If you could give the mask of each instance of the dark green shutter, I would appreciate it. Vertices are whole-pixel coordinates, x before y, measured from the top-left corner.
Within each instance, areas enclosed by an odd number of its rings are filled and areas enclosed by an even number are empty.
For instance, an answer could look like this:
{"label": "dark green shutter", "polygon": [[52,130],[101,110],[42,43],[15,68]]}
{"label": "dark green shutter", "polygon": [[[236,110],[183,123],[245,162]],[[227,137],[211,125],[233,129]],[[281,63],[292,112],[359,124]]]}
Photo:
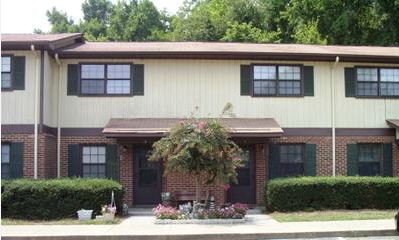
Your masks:
{"label": "dark green shutter", "polygon": [[304,96],[314,96],[314,71],[313,66],[306,66],[302,69],[304,69]]}
{"label": "dark green shutter", "polygon": [[392,153],[393,155],[392,144],[390,143],[388,144],[383,144],[383,176],[393,176],[392,161]]}
{"label": "dark green shutter", "polygon": [[316,153],[316,144],[306,144],[305,156],[305,176],[316,176],[316,158],[317,160]]}
{"label": "dark green shutter", "polygon": [[119,169],[118,164],[118,160],[117,145],[115,144],[108,144],[106,148],[106,167],[107,177],[112,179],[118,181]]}
{"label": "dark green shutter", "polygon": [[78,93],[78,85],[79,81],[78,77],[79,73],[79,69],[78,64],[68,64],[67,81],[67,95],[77,95]]}
{"label": "dark green shutter", "polygon": [[355,72],[355,68],[345,68],[345,97],[355,97],[356,95],[356,85]]}
{"label": "dark green shutter", "polygon": [[241,65],[240,68],[240,83],[241,95],[250,95],[251,77],[251,69],[250,65]]}
{"label": "dark green shutter", "polygon": [[23,177],[23,143],[19,142],[15,142],[10,144],[10,178],[19,178]]}
{"label": "dark green shutter", "polygon": [[131,71],[133,72],[132,77],[132,91],[133,95],[144,95],[144,65],[142,64],[136,64],[132,66],[133,70]]}
{"label": "dark green shutter", "polygon": [[275,144],[270,144],[269,147],[269,179],[271,179],[279,177],[280,173],[279,172],[280,154],[280,149],[279,145]]}
{"label": "dark green shutter", "polygon": [[79,144],[72,144],[68,145],[68,176],[70,177],[81,176],[80,171],[80,167],[81,163],[79,151]]}
{"label": "dark green shutter", "polygon": [[354,176],[358,175],[358,151],[357,144],[348,144],[347,147],[347,175],[350,176]]}
{"label": "dark green shutter", "polygon": [[12,58],[12,89],[17,90],[24,90],[25,88],[25,57],[23,56],[17,56]]}

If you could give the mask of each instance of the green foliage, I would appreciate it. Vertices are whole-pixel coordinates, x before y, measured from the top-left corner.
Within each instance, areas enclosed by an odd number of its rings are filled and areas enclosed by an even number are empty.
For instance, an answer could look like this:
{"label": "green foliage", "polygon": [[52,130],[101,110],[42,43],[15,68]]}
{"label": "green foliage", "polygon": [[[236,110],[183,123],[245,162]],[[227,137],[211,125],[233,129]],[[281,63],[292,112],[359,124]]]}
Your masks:
{"label": "green foliage", "polygon": [[[196,198],[199,201],[201,193],[200,189],[203,184],[208,185],[217,183],[222,184],[232,181],[237,182],[237,177],[236,168],[240,166],[241,160],[240,158],[241,150],[234,142],[229,139],[228,130],[222,123],[220,119],[212,119],[204,120],[193,118],[181,121],[181,122],[172,128],[170,134],[153,144],[153,152],[149,159],[153,161],[163,160],[165,167],[165,174],[176,171],[188,172],[196,177],[196,185],[197,189]],[[223,111],[222,116],[226,113],[231,111],[231,104],[227,104]]]}
{"label": "green foliage", "polygon": [[265,196],[266,208],[271,211],[287,211],[331,209],[393,209],[399,207],[399,178],[365,177],[301,177],[298,178],[275,179],[267,183],[265,187]]}
{"label": "green foliage", "polygon": [[[98,41],[110,40],[123,41],[231,41],[264,43],[271,42],[316,44],[359,45],[399,45],[399,1],[375,0],[355,0],[351,1],[337,0],[193,0],[185,0],[177,13],[171,16],[157,9],[150,0],[120,0],[115,4],[108,0],[87,0],[82,4],[83,20],[77,25],[64,13],[55,9],[46,13],[49,21],[52,25],[52,32],[73,32],[82,31],[87,39]],[[34,31],[41,33],[38,28]]]}
{"label": "green foliage", "polygon": [[111,192],[114,191],[117,208],[120,212],[122,209],[122,202],[124,191],[119,183],[111,180],[103,179],[83,179],[77,178],[75,179],[35,180],[29,179],[7,180],[2,180],[1,185],[1,210],[3,218],[27,219],[31,220],[40,219],[46,220],[72,217],[76,217],[76,211],[82,209],[93,209],[95,214],[100,214],[102,205],[111,203]]}

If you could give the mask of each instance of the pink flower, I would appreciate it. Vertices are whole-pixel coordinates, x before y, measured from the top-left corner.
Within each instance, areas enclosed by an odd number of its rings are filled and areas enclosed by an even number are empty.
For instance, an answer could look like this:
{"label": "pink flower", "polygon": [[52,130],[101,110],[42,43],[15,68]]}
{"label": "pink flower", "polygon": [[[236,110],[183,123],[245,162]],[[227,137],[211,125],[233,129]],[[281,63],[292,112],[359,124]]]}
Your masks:
{"label": "pink flower", "polygon": [[222,186],[225,192],[226,191],[227,192],[229,190],[230,186],[230,184],[226,184],[222,185]]}
{"label": "pink flower", "polygon": [[184,125],[185,123],[185,121],[184,120],[180,120],[179,123],[180,125]]}
{"label": "pink flower", "polygon": [[198,123],[198,128],[202,130],[203,129],[205,128],[206,123],[202,121]]}

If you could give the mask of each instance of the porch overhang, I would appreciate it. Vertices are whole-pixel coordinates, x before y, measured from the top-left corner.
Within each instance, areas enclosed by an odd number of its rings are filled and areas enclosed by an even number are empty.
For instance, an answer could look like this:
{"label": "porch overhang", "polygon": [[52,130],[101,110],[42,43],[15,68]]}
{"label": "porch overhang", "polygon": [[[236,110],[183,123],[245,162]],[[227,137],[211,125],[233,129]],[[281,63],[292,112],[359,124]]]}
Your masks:
{"label": "porch overhang", "polygon": [[[166,135],[172,127],[185,119],[175,118],[112,118],[102,132],[105,137],[116,138],[129,138],[152,137],[161,137]],[[273,118],[223,118],[222,121],[229,129],[231,137],[279,137],[283,135],[283,130]]]}
{"label": "porch overhang", "polygon": [[396,128],[396,138],[399,142],[399,119],[388,119],[390,120],[386,120],[387,124],[392,127],[395,128]]}

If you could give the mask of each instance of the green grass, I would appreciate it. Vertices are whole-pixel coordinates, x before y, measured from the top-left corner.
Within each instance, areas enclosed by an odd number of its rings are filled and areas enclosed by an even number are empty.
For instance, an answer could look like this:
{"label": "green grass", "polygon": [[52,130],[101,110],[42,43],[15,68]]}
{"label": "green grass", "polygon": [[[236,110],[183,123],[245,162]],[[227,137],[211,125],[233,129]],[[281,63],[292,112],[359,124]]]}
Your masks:
{"label": "green grass", "polygon": [[44,220],[27,220],[15,219],[7,218],[1,219],[1,225],[89,225],[114,224],[118,224],[122,222],[125,218],[114,217],[116,218],[112,221],[99,220],[91,219],[93,220],[79,221],[78,219],[66,218],[67,219],[51,220],[46,221]]}
{"label": "green grass", "polygon": [[318,221],[329,221],[352,220],[359,220],[382,219],[394,219],[394,215],[396,214],[397,210],[337,210],[333,211],[332,209],[327,211],[302,212],[296,212],[286,213],[276,212],[269,214],[272,218],[280,222],[295,222]]}

